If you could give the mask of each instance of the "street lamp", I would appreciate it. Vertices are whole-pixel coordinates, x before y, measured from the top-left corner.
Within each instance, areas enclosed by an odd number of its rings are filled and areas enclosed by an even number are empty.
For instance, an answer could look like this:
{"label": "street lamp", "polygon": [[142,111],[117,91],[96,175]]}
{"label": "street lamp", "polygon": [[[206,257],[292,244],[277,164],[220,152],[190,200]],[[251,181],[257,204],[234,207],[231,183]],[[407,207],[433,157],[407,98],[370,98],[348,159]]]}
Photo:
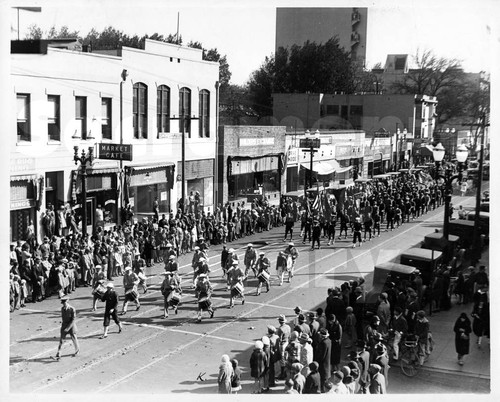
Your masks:
{"label": "street lamp", "polygon": [[[311,153],[310,154],[309,185],[312,189],[312,181],[313,161],[314,153],[318,152],[321,143],[320,138],[320,134],[319,129],[315,131],[314,137],[310,136],[310,132],[308,129],[305,133],[305,139],[300,139],[299,146],[300,148],[304,148],[303,151]],[[307,181],[305,177],[304,190],[304,194],[307,198]]]}
{"label": "street lamp", "polygon": [[78,156],[79,147],[74,145],[74,161],[77,166],[79,161],[80,163],[81,172],[80,172],[82,187],[82,234],[84,237],[87,233],[87,211],[86,206],[87,196],[86,191],[87,167],[87,163],[89,163],[91,167],[94,159],[93,151],[93,147],[89,147],[87,153],[82,148],[81,156]]}
{"label": "street lamp", "polygon": [[457,168],[459,173],[453,175],[453,169],[447,166],[444,170],[444,175],[439,175],[439,168],[445,156],[445,149],[440,142],[433,150],[433,156],[436,166],[436,179],[441,178],[444,180],[445,192],[445,205],[443,229],[443,237],[448,241],[449,227],[449,217],[450,205],[452,194],[452,182],[457,179],[461,182],[464,163],[467,159],[468,155],[468,150],[463,144],[457,147],[456,156],[458,164]]}
{"label": "street lamp", "polygon": [[[127,69],[123,69],[121,73],[120,90],[120,145],[123,145],[123,85],[127,79],[128,73]],[[119,203],[121,210],[124,208],[123,201],[123,194],[124,184],[123,177],[124,179],[123,165],[123,161],[120,157],[119,165],[120,163],[119,169],[120,191],[121,191]],[[121,218],[123,214],[119,213],[118,218],[119,223],[121,223]]]}

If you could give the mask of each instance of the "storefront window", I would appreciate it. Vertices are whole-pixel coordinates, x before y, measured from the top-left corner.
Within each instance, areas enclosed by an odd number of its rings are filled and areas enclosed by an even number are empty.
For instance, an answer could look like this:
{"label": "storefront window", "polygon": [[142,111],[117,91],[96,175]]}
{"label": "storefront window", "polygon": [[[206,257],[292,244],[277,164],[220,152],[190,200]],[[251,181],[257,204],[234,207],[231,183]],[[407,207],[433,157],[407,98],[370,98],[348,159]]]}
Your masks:
{"label": "storefront window", "polygon": [[231,176],[228,181],[229,187],[228,191],[230,198],[238,198],[238,197],[256,194],[260,194],[263,188],[263,192],[275,192],[280,190],[279,183],[279,175],[277,170],[261,172],[256,172]]}
{"label": "storefront window", "polygon": [[166,183],[159,183],[157,184],[152,184],[141,186],[136,186],[130,187],[129,194],[130,202],[133,206],[135,213],[142,213],[148,214],[153,213],[153,205],[156,198],[158,198],[160,213],[170,213],[170,194]]}
{"label": "storefront window", "polygon": [[10,241],[13,242],[20,240],[26,240],[27,229],[29,224],[34,218],[34,208],[26,209],[10,211],[10,228],[11,226]]}

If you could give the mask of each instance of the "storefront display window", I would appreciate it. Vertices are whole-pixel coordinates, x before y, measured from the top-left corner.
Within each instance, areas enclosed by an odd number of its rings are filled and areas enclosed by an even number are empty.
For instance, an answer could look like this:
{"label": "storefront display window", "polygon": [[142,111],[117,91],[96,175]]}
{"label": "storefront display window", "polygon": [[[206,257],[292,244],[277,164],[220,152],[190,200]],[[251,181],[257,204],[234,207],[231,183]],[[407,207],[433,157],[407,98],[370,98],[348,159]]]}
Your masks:
{"label": "storefront display window", "polygon": [[153,204],[156,198],[158,198],[160,213],[166,213],[170,212],[169,205],[170,207],[170,193],[166,183],[159,183],[155,184],[150,184],[142,186],[136,186],[130,187],[129,192],[130,201],[134,209],[134,213],[153,213]]}
{"label": "storefront display window", "polygon": [[264,192],[275,192],[279,191],[279,174],[277,170],[272,171],[256,172],[230,176],[228,180],[229,188],[228,190],[230,198],[238,198],[238,197],[256,194],[260,194],[263,186]]}

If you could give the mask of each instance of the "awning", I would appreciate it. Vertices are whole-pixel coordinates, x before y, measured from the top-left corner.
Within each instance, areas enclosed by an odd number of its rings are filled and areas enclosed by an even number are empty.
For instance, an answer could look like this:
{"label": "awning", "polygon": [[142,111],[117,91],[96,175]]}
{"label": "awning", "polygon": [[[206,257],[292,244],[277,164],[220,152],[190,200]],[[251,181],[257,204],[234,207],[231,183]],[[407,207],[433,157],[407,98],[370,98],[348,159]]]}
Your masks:
{"label": "awning", "polygon": [[36,175],[38,174],[30,174],[26,175],[22,175],[10,176],[10,181],[15,181],[32,180],[36,180],[38,176]]}
{"label": "awning", "polygon": [[160,162],[152,163],[149,164],[136,166],[132,166],[128,165],[127,167],[134,170],[135,171],[140,171],[150,169],[157,169],[175,166],[175,163],[171,163],[169,162],[165,163],[164,161]]}
{"label": "awning", "polygon": [[[320,175],[326,175],[331,174],[335,172],[338,173],[342,173],[352,169],[352,166],[342,168],[339,163],[335,160],[330,160],[324,161],[313,162],[313,168],[312,170]],[[306,169],[310,169],[310,164],[306,163],[303,163],[300,165]]]}
{"label": "awning", "polygon": [[108,174],[117,173],[120,171],[119,167],[110,167],[106,168],[102,167],[104,168],[97,168],[87,169],[87,174]]}

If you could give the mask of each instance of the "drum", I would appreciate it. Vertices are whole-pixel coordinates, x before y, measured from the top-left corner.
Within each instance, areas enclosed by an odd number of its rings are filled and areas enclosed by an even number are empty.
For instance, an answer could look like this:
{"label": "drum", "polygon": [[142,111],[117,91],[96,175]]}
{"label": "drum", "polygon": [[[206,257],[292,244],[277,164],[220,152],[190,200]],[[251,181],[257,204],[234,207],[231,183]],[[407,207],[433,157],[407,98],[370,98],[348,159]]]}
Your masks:
{"label": "drum", "polygon": [[167,302],[172,306],[178,305],[181,300],[182,296],[181,293],[175,290],[171,292],[167,298]]}
{"label": "drum", "polygon": [[241,297],[243,296],[244,288],[242,284],[241,283],[237,283],[236,286],[235,284],[231,290],[231,293],[232,297]]}
{"label": "drum", "polygon": [[199,297],[198,303],[199,309],[203,310],[207,310],[211,305],[211,300],[208,298],[210,297],[201,297],[200,299]]}
{"label": "drum", "polygon": [[134,286],[134,288],[130,289],[125,292],[125,296],[132,300],[136,300],[137,299],[139,295],[137,290]]}
{"label": "drum", "polygon": [[262,282],[269,282],[269,279],[270,275],[267,271],[263,271],[256,277]]}
{"label": "drum", "polygon": [[102,300],[107,289],[106,288],[103,284],[99,284],[93,289],[92,293],[94,296]]}

